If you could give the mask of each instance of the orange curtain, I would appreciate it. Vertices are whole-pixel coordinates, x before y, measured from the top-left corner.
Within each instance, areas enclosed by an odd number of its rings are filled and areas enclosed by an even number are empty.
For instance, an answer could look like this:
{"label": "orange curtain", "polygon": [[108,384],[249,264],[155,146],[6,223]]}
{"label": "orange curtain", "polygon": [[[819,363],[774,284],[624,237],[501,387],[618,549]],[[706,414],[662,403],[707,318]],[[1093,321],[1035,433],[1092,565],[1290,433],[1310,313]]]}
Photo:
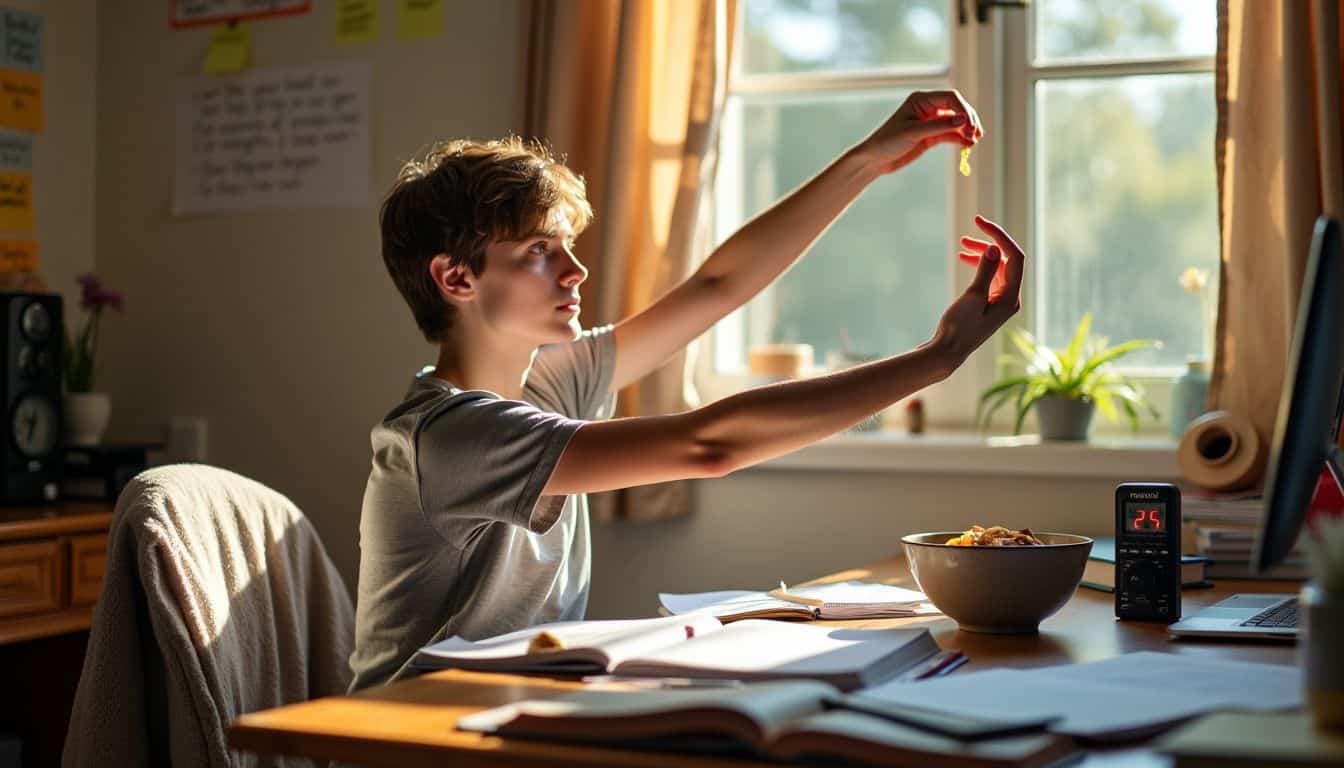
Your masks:
{"label": "orange curtain", "polygon": [[1216,349],[1209,399],[1210,408],[1232,411],[1250,419],[1267,445],[1272,436],[1314,220],[1324,212],[1337,218],[1344,215],[1344,130],[1341,126],[1341,42],[1344,37],[1337,0],[1220,0],[1217,66],[1218,135],[1216,149],[1219,185],[1222,262]]}
{"label": "orange curtain", "polygon": [[[707,249],[704,209],[715,163],[716,129],[726,87],[731,0],[531,0],[527,20],[527,58],[523,134],[547,140],[586,181],[596,218],[577,246],[578,257],[591,269],[585,292],[594,298],[596,324],[615,322],[641,310],[690,275]],[[684,410],[694,403],[687,356],[681,353],[663,367],[621,394],[619,415],[653,415]],[[685,514],[690,508],[688,483],[667,483],[593,496],[593,510],[598,519],[658,519]]]}

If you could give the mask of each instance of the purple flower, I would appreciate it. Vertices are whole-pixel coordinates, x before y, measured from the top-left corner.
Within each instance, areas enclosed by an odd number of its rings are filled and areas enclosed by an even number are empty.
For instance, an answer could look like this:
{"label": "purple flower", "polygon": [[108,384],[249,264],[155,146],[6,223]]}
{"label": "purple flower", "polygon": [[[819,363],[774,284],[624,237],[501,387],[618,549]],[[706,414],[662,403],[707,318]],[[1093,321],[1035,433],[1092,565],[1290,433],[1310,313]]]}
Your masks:
{"label": "purple flower", "polygon": [[101,281],[96,275],[89,273],[78,277],[77,281],[82,287],[81,305],[83,309],[97,311],[105,307],[110,307],[121,312],[123,308],[123,296],[121,292],[103,287]]}

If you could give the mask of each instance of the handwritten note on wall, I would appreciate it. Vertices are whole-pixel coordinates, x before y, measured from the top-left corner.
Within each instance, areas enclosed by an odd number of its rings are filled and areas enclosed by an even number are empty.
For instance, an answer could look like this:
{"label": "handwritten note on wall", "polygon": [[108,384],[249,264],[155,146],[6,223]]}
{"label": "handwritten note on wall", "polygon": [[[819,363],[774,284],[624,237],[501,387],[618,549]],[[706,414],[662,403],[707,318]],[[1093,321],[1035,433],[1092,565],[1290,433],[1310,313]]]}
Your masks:
{"label": "handwritten note on wall", "polygon": [[173,0],[171,4],[171,26],[184,27],[266,17],[271,16],[309,13],[311,0]]}
{"label": "handwritten note on wall", "polygon": [[371,67],[363,61],[255,71],[244,76],[192,78],[179,81],[177,92],[175,187],[172,208],[176,214],[274,208],[363,207],[369,201],[371,152],[368,120]]}

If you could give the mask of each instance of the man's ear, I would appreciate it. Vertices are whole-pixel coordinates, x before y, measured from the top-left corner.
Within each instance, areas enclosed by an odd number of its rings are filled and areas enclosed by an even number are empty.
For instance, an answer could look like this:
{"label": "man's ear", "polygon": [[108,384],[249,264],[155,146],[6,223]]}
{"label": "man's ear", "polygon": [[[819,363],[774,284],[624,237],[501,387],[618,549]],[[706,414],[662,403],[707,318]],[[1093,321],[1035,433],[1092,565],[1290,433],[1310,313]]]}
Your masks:
{"label": "man's ear", "polygon": [[432,279],[442,297],[451,301],[469,301],[475,294],[474,276],[465,264],[452,264],[448,254],[439,253],[432,258],[428,268]]}

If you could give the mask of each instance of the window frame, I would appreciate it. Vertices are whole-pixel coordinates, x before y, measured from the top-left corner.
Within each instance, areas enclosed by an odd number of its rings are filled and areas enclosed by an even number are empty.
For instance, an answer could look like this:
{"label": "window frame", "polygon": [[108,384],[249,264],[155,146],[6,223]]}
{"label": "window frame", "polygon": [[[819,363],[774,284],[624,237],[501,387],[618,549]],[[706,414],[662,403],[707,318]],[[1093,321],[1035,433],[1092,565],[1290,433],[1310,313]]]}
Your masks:
{"label": "window frame", "polygon": [[[1020,237],[1029,255],[1038,253],[1037,149],[1034,143],[1035,87],[1037,80],[1214,72],[1214,56],[1166,56],[1037,62],[1035,58],[1035,5],[1022,9],[999,9],[983,25],[970,16],[964,24],[958,23],[958,0],[947,0],[950,31],[948,67],[911,67],[855,72],[816,72],[743,75],[739,56],[735,56],[728,80],[727,97],[818,93],[823,91],[890,88],[929,89],[955,87],[976,107],[988,131],[976,149],[973,175],[965,180],[957,173],[955,152],[943,159],[956,180],[951,186],[948,243],[954,249],[961,234],[975,234],[972,218],[979,211],[994,211],[1007,230]],[[1006,333],[1000,332],[967,360],[949,379],[920,392],[929,425],[936,428],[974,429],[978,395],[1003,372],[997,359],[1010,348]],[[751,386],[746,371],[728,372],[716,370],[718,324],[702,337],[692,373],[701,402],[716,400]],[[1139,435],[1166,433],[1172,387],[1181,367],[1119,367],[1141,385],[1162,414],[1161,421],[1143,420]],[[1006,327],[1024,329],[1037,328],[1040,271],[1029,258],[1024,283],[1021,311]],[[954,261],[945,297],[950,303],[968,283],[973,270],[955,259],[954,251],[942,255]],[[732,124],[726,117],[720,133],[720,165],[731,159]],[[1129,424],[1096,419],[1093,434],[1130,434]],[[1012,430],[1011,409],[1002,409],[987,426],[992,433]],[[717,219],[723,189],[717,179],[709,211]],[[733,47],[740,51],[744,24],[736,23]],[[1005,153],[1004,147],[1026,146],[1026,152]],[[890,410],[899,418],[899,404]],[[884,354],[896,354],[904,350],[885,350]]]}

